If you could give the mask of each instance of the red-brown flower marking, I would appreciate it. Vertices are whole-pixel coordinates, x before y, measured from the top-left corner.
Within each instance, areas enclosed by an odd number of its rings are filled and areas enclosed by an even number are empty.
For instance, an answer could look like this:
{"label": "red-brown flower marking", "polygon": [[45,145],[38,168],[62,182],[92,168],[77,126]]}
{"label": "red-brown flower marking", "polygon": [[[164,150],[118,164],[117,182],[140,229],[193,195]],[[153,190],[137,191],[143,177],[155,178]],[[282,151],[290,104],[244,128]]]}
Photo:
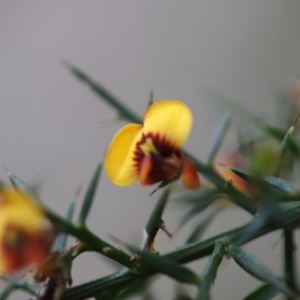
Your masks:
{"label": "red-brown flower marking", "polygon": [[150,132],[147,135],[143,134],[141,140],[136,143],[134,154],[134,165],[137,171],[140,175],[140,180],[142,184],[147,185],[155,183],[163,180],[170,179],[179,175],[181,171],[181,166],[180,162],[181,158],[181,152],[173,146],[163,137],[162,137],[157,133],[155,134]]}
{"label": "red-brown flower marking", "polygon": [[38,264],[47,256],[51,243],[49,232],[49,224],[45,217],[41,208],[29,194],[15,189],[11,187],[1,187],[0,192],[0,274],[7,273],[12,273],[22,268],[32,264]]}
{"label": "red-brown flower marking", "polygon": [[13,225],[8,224],[5,236],[0,247],[2,248],[2,254],[6,261],[6,272],[11,273],[18,269],[31,263],[40,263],[44,258],[49,249],[49,240],[46,235],[42,232],[33,236],[31,235],[22,228],[18,228]]}
{"label": "red-brown flower marking", "polygon": [[199,178],[195,168],[190,161],[183,157],[180,148],[187,137],[191,128],[192,118],[189,108],[182,102],[175,100],[162,100],[150,106],[145,112],[143,120],[143,125],[139,124],[128,124],[121,128],[115,135],[106,153],[105,166],[108,175],[112,182],[120,186],[126,186],[139,179],[142,185],[150,185],[161,181],[180,178],[185,186],[192,189],[198,188],[200,184]]}

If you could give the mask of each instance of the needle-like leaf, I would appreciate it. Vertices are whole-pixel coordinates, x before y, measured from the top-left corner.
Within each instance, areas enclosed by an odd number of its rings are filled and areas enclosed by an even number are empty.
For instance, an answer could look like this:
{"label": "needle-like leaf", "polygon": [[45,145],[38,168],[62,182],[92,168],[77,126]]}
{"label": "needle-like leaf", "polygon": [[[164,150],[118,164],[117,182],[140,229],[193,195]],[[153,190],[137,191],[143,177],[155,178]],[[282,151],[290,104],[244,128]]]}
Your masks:
{"label": "needle-like leaf", "polygon": [[253,291],[247,296],[242,300],[266,300],[273,299],[280,291],[279,289],[269,284],[263,284],[257,289]]}
{"label": "needle-like leaf", "polygon": [[[283,141],[284,137],[286,136],[286,132],[283,130],[279,128],[268,125],[260,121],[255,124],[258,126],[258,127],[269,135],[273,137],[279,141]],[[290,139],[286,141],[286,144],[290,151],[297,157],[299,157],[300,155],[300,146],[294,141]]]}
{"label": "needle-like leaf", "polygon": [[200,239],[203,234],[214,219],[219,210],[220,209],[215,209],[215,210],[211,212],[207,215],[203,217],[200,218],[200,223],[199,221],[187,237],[184,243],[187,244],[195,242]]}
{"label": "needle-like leaf", "polygon": [[39,198],[36,189],[34,188],[22,179],[16,175],[14,174],[6,168],[5,167],[7,175],[12,185],[16,188],[27,192],[33,195],[35,200],[39,200]]}
{"label": "needle-like leaf", "polygon": [[[60,233],[57,238],[55,243],[54,248],[56,250],[61,250],[65,248],[67,244],[68,235],[65,233]],[[75,209],[75,202],[74,200],[70,202],[66,215],[66,220],[70,222],[72,222],[73,217]]]}
{"label": "needle-like leaf", "polygon": [[87,190],[84,198],[79,217],[79,223],[83,225],[85,224],[87,218],[93,203],[98,185],[102,169],[102,162],[100,162],[95,171],[91,179]]}
{"label": "needle-like leaf", "polygon": [[119,113],[120,117],[131,120],[132,122],[141,123],[142,121],[140,117],[139,117],[135,114],[118,99],[114,96],[106,89],[103,86],[96,82],[82,71],[78,68],[74,66],[67,62],[64,62],[67,67],[75,77],[81,81],[89,86],[93,92],[113,108]]}
{"label": "needle-like leaf", "polygon": [[218,190],[213,188],[214,189],[206,189],[201,191],[195,195],[190,196],[193,200],[193,204],[190,205],[188,209],[184,213],[180,220],[179,224],[179,228],[183,226],[194,217],[205,209],[212,204],[218,195]]}
{"label": "needle-like leaf", "polygon": [[269,284],[288,295],[291,295],[291,292],[283,281],[275,276],[264,264],[255,257],[245,250],[241,248],[231,244],[228,248],[228,252],[230,256],[234,259],[239,266],[252,276]]}
{"label": "needle-like leaf", "polygon": [[220,148],[221,147],[225,137],[228,132],[229,129],[232,122],[232,115],[231,113],[229,114],[224,115],[213,137],[211,145],[208,156],[208,163],[212,163]]}
{"label": "needle-like leaf", "polygon": [[137,253],[141,259],[141,261],[147,263],[153,271],[164,274],[180,282],[188,283],[190,284],[194,284],[198,286],[200,285],[200,279],[194,272],[187,268],[182,266],[176,262],[168,258],[152,254],[150,252],[142,251],[138,251]]}
{"label": "needle-like leaf", "polygon": [[149,249],[153,247],[155,237],[162,223],[162,215],[164,211],[165,206],[170,194],[170,189],[168,188],[164,190],[164,191],[159,199],[150,216],[144,230],[144,235],[142,245],[143,250],[144,248]]}
{"label": "needle-like leaf", "polygon": [[212,254],[209,259],[201,276],[202,280],[202,281],[196,300],[209,300],[210,298],[210,289],[216,277],[218,268],[221,262],[225,252],[225,246],[224,241],[220,240],[216,242],[213,253]]}
{"label": "needle-like leaf", "polygon": [[290,183],[283,179],[278,177],[272,176],[268,176],[258,177],[252,174],[245,169],[241,168],[232,167],[228,167],[229,169],[246,181],[252,183],[261,188],[262,188],[279,192],[290,192],[292,191],[292,187]]}

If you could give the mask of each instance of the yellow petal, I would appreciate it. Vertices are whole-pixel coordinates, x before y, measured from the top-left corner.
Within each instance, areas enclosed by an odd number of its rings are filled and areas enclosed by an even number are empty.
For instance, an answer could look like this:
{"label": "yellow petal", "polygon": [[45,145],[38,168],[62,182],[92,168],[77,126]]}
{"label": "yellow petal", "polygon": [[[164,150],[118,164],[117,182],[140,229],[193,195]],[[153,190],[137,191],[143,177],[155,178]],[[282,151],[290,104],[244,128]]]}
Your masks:
{"label": "yellow petal", "polygon": [[11,187],[2,187],[0,193],[0,239],[2,234],[1,230],[3,229],[5,224],[11,223],[19,227],[24,228],[27,232],[32,233],[40,232],[44,228],[48,226],[47,222],[41,207],[38,204],[32,197],[31,195],[25,192],[17,190]]}
{"label": "yellow petal", "polygon": [[192,115],[190,110],[187,105],[180,101],[176,100],[161,100],[149,106],[144,115],[143,120],[144,120],[143,131],[146,135],[149,131],[150,132],[158,133],[163,136],[174,146],[179,148],[184,142],[188,136],[192,125]]}
{"label": "yellow petal", "polygon": [[105,162],[105,166],[106,172],[111,181],[115,184],[119,186],[124,186],[128,185],[132,183],[138,179],[138,174],[136,169],[134,165],[134,150],[136,141],[141,137],[142,131],[142,125],[130,123],[121,128],[115,135],[108,148],[106,152]]}

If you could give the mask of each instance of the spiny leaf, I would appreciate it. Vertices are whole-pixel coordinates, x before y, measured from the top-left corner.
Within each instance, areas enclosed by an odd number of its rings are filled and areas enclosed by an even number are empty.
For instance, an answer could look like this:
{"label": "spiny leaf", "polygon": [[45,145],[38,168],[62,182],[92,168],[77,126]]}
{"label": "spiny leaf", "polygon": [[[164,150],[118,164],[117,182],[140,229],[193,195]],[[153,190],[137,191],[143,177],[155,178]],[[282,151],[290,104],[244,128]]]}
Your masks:
{"label": "spiny leaf", "polygon": [[[295,269],[294,264],[295,266],[294,255],[294,250],[293,231],[284,227],[284,269],[286,278],[286,282],[290,289],[296,289],[295,278]],[[287,155],[288,149],[288,143],[291,139],[298,121],[299,113],[298,114],[292,125],[288,130],[285,135],[278,149],[279,159],[275,167],[274,175],[279,175],[285,164],[285,159]]]}
{"label": "spiny leaf", "polygon": [[26,191],[30,193],[35,196],[37,196],[34,198],[38,199],[37,194],[34,188],[31,186],[29,184],[6,168],[5,168],[7,175],[12,185],[16,188],[21,190]]}
{"label": "spiny leaf", "polygon": [[219,126],[218,127],[213,138],[209,152],[208,159],[208,163],[212,163],[221,146],[228,131],[232,122],[232,114],[226,114],[222,119]]}
{"label": "spiny leaf", "polygon": [[281,178],[272,176],[265,176],[263,179],[264,181],[268,183],[272,186],[276,187],[281,190],[287,192],[291,192],[293,189],[290,183],[287,181]]}
{"label": "spiny leaf", "polygon": [[80,224],[85,224],[88,215],[92,206],[97,188],[102,169],[102,162],[100,162],[100,163],[97,167],[91,179],[87,190],[83,201],[82,207],[80,212],[79,219]]}
{"label": "spiny leaf", "polygon": [[[255,124],[265,132],[271,136],[275,138],[279,141],[282,141],[284,138],[286,134],[287,133],[283,130],[279,128],[267,125],[264,123],[260,121]],[[294,141],[290,139],[286,142],[286,144],[287,146],[291,152],[291,153],[297,157],[299,157],[300,153],[300,148],[298,144]]]}
{"label": "spiny leaf", "polygon": [[116,237],[112,237],[118,242],[121,243],[129,250],[140,258],[140,264],[148,269],[148,273],[150,269],[150,271],[164,274],[180,282],[194,284],[198,286],[200,285],[200,279],[194,272],[187,268],[182,266],[178,263],[168,258],[154,254],[148,251],[140,250],[128,243],[120,240]]}
{"label": "spiny leaf", "polygon": [[[68,235],[69,234],[64,233],[60,233],[57,238],[54,248],[56,250],[60,250],[65,248],[67,243]],[[72,222],[73,217],[75,209],[75,202],[74,200],[70,202],[66,215],[66,220],[70,222]]]}
{"label": "spiny leaf", "polygon": [[12,173],[7,169],[6,170],[7,174],[12,185],[17,188],[21,190],[30,191],[31,189],[31,188],[27,183],[17,176]]}
{"label": "spiny leaf", "polygon": [[210,213],[206,216],[200,219],[200,221],[194,228],[188,236],[185,241],[185,244],[187,244],[195,242],[200,238],[210,224],[213,220],[216,214],[218,213],[219,209],[217,209]]}
{"label": "spiny leaf", "polygon": [[[283,230],[284,242],[284,273],[285,281],[289,288],[293,290],[297,289],[296,277],[297,269],[296,255],[297,251],[296,244],[295,234],[294,230],[288,228],[284,228]],[[300,290],[299,292],[299,297],[300,295]]]}
{"label": "spiny leaf", "polygon": [[298,121],[299,115],[300,114],[298,114],[295,120],[286,133],[280,145],[279,146],[278,152],[279,156],[279,160],[277,162],[275,166],[274,173],[275,175],[279,175],[284,166],[285,160],[289,147],[289,143],[293,134]]}
{"label": "spiny leaf", "polygon": [[280,200],[285,193],[263,193],[259,195],[256,195],[256,200],[259,205],[260,209],[258,214],[249,222],[245,229],[240,235],[235,238],[235,245],[241,245],[250,240],[267,224],[272,221],[278,218],[281,218],[282,214],[282,207],[280,207]]}
{"label": "spiny leaf", "polygon": [[211,205],[216,198],[218,194],[218,190],[216,189],[207,189],[202,191],[196,195],[194,195],[190,198],[192,198],[194,202],[188,209],[181,218],[179,225],[179,227],[182,227],[187,221],[191,220],[194,216],[198,214],[208,207],[210,205]]}
{"label": "spiny leaf", "polygon": [[216,277],[218,268],[221,262],[225,252],[225,245],[223,241],[220,240],[216,242],[213,253],[212,254],[209,259],[201,276],[202,280],[202,281],[196,300],[209,300],[210,298],[210,289]]}
{"label": "spiny leaf", "polygon": [[273,274],[267,267],[262,264],[262,262],[248,252],[239,247],[233,245],[228,246],[228,251],[231,257],[235,260],[238,265],[248,273],[254,277],[263,281],[273,286],[288,295],[292,295],[290,291],[287,287],[284,282],[275,276]]}
{"label": "spiny leaf", "polygon": [[165,189],[158,201],[151,214],[145,227],[146,234],[150,237],[151,237],[155,236],[159,228],[161,223],[161,219],[165,206],[170,194],[170,189]]}
{"label": "spiny leaf", "polygon": [[117,298],[115,299],[129,299],[129,297],[135,295],[139,294],[144,293],[147,288],[148,288],[149,284],[150,283],[148,277],[147,279],[143,279],[134,281],[130,284],[126,285],[119,293]]}
{"label": "spiny leaf", "polygon": [[194,284],[198,286],[200,283],[200,279],[194,272],[187,268],[182,266],[176,262],[170,259],[161,256],[155,255],[145,251],[137,251],[137,253],[143,262],[147,263],[152,270],[156,272],[164,274],[180,282]]}
{"label": "spiny leaf", "polygon": [[101,85],[97,83],[91,78],[78,68],[74,66],[67,62],[64,62],[67,67],[76,78],[80,80],[84,83],[88,85],[92,91],[109,105],[113,108],[119,113],[120,117],[124,117],[123,118],[136,123],[140,123],[142,122],[141,118],[137,116],[134,112],[127,107],[118,99],[114,96],[106,89]]}
{"label": "spiny leaf", "polygon": [[278,153],[285,153],[287,151],[288,147],[288,142],[289,142],[291,137],[293,134],[299,118],[299,114],[298,114],[292,125],[290,127],[286,133],[279,147]]}
{"label": "spiny leaf", "polygon": [[263,284],[257,289],[252,292],[247,296],[242,300],[266,300],[273,299],[280,291],[279,289],[269,284]]}
{"label": "spiny leaf", "polygon": [[154,102],[154,95],[153,90],[151,90],[148,102],[148,106],[151,106]]}
{"label": "spiny leaf", "polygon": [[276,191],[290,192],[292,191],[292,187],[289,182],[285,180],[278,177],[272,176],[264,176],[260,178],[257,177],[248,172],[246,169],[233,167],[228,167],[229,169],[246,181],[250,182],[264,188],[270,189]]}
{"label": "spiny leaf", "polygon": [[79,285],[71,288],[66,291],[62,296],[62,300],[81,300],[86,299],[90,297],[95,297],[95,295],[99,294],[111,288],[115,288],[115,283],[117,287],[132,283],[136,278],[135,276],[131,274],[129,269],[123,268],[107,276],[85,283]]}

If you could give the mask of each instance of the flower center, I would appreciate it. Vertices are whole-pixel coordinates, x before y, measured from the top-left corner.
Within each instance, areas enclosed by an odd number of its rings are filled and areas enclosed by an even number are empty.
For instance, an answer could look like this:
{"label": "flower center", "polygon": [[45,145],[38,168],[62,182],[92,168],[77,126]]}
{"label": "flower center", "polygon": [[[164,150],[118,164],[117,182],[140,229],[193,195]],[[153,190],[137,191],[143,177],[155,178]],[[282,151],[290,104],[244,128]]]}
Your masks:
{"label": "flower center", "polygon": [[151,137],[147,137],[146,139],[145,137],[145,142],[139,146],[141,151],[146,155],[150,155],[152,153],[157,153],[157,149],[155,147],[153,143],[153,141]]}
{"label": "flower center", "polygon": [[148,133],[142,135],[141,139],[136,143],[134,154],[134,163],[140,178],[141,182],[146,185],[155,183],[160,181],[170,179],[180,175],[181,168],[181,162],[180,164],[181,155],[180,150],[173,146],[166,138],[161,136],[157,133]]}
{"label": "flower center", "polygon": [[27,233],[23,228],[11,224],[7,224],[4,235],[0,245],[2,253],[5,259],[6,263],[7,272],[13,272],[17,269],[31,263],[41,261],[45,256],[49,249],[50,245],[49,241],[49,237],[46,232],[38,232],[34,234]]}

